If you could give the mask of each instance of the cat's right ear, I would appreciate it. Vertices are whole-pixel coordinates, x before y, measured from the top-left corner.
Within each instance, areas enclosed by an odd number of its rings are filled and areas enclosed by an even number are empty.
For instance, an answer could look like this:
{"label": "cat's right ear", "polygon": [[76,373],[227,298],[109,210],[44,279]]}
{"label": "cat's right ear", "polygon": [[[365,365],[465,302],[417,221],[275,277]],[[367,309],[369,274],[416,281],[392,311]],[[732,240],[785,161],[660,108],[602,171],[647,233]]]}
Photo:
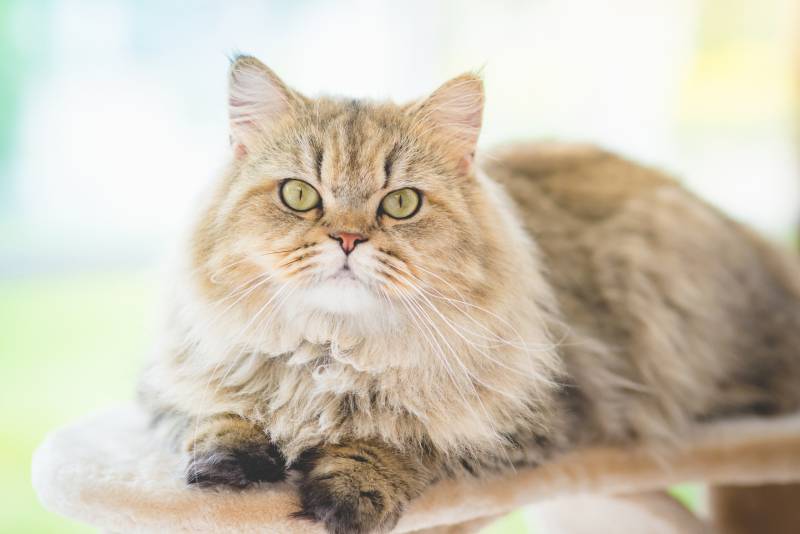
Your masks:
{"label": "cat's right ear", "polygon": [[237,56],[232,62],[229,73],[229,116],[231,143],[236,158],[243,158],[273,125],[284,117],[300,99],[274,72],[256,58],[249,56]]}

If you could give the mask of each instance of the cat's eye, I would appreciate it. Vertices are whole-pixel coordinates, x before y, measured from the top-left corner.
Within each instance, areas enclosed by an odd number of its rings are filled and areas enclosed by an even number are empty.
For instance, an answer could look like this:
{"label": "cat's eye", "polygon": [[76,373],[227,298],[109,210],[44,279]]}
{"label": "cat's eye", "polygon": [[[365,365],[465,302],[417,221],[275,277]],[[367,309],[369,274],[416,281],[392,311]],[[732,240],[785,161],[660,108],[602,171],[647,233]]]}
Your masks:
{"label": "cat's eye", "polygon": [[392,192],[386,195],[381,202],[381,208],[382,212],[396,219],[405,219],[415,215],[421,204],[421,200],[419,192],[411,188],[404,188]]}
{"label": "cat's eye", "polygon": [[316,189],[308,183],[301,180],[294,179],[290,179],[283,182],[281,186],[280,193],[281,198],[285,205],[295,211],[304,212],[319,206],[320,202],[320,196]]}

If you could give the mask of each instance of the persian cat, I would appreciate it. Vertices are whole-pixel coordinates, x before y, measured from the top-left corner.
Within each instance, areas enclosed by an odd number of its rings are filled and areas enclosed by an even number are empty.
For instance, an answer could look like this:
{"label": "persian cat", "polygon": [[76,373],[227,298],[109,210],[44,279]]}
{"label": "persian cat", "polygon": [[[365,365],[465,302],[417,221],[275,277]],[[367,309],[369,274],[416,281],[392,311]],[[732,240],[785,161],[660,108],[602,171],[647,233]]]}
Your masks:
{"label": "persian cat", "polygon": [[143,372],[141,399],[186,455],[186,480],[190,485],[240,487],[292,477],[300,497],[298,516],[323,522],[331,533],[385,532],[393,527],[406,505],[435,481],[451,477],[479,477],[545,461],[562,452],[589,444],[648,441],[670,446],[697,422],[745,414],[777,414],[800,406],[800,270],[797,262],[700,200],[665,175],[591,146],[521,144],[475,159],[485,96],[480,78],[467,73],[444,84],[426,98],[403,104],[335,98],[309,98],[287,86],[256,58],[242,56],[231,64],[229,83],[231,160],[193,228],[155,356]]}

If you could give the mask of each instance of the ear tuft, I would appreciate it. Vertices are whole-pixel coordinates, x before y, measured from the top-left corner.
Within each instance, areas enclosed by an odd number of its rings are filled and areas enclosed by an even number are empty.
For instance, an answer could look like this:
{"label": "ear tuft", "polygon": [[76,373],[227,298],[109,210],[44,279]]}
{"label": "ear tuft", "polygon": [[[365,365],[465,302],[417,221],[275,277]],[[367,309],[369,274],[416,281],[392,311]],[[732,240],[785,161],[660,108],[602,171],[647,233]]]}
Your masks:
{"label": "ear tuft", "polygon": [[229,73],[229,116],[232,144],[237,157],[245,155],[250,147],[276,122],[284,115],[289,112],[296,99],[294,94],[271,69],[252,56],[237,55],[232,62]]}
{"label": "ear tuft", "polygon": [[484,89],[481,77],[472,73],[465,73],[447,82],[434,91],[428,98],[412,109],[418,115],[420,123],[426,123],[433,126],[444,138],[447,143],[456,153],[460,160],[466,158],[471,162],[480,133],[484,104]]}

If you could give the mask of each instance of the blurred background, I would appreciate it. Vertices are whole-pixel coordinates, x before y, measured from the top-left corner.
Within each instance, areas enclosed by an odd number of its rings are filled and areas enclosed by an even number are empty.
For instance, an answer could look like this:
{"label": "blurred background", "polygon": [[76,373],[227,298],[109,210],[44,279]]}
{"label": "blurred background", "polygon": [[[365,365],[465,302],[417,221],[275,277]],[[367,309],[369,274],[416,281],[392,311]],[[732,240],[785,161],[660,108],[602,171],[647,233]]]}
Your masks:
{"label": "blurred background", "polygon": [[[775,240],[791,246],[800,209],[800,89],[800,2],[796,0],[518,0],[294,1],[0,0],[0,418],[0,532],[88,532],[92,530],[43,511],[34,498],[29,476],[31,453],[47,431],[80,415],[131,397],[140,360],[148,347],[159,285],[158,269],[204,188],[228,157],[225,98],[227,57],[238,50],[257,55],[293,86],[306,94],[339,93],[361,97],[411,99],[463,71],[484,68],[488,101],[481,144],[485,147],[511,139],[536,138],[595,142],[671,172],[706,199]],[[513,514],[491,529],[494,534],[533,532],[536,514],[526,510]],[[675,488],[690,506],[699,506],[698,487]]]}

